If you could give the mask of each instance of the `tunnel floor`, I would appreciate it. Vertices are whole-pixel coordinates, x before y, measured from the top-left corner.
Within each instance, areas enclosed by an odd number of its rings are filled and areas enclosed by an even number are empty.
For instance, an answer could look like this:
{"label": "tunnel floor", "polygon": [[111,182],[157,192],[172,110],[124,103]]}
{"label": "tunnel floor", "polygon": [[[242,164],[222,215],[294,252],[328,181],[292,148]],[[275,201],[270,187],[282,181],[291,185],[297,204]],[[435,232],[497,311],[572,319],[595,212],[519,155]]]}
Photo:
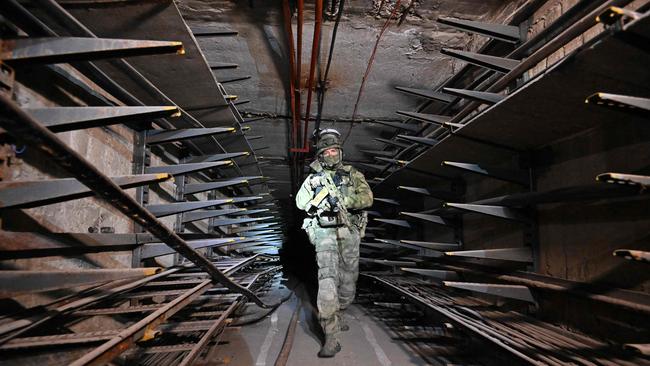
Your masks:
{"label": "tunnel floor", "polygon": [[311,294],[300,284],[289,300],[285,302],[274,312],[256,323],[239,327],[227,328],[212,356],[212,364],[224,364],[236,366],[254,365],[259,366],[274,364],[283,346],[293,313],[300,306],[299,315],[290,353],[286,365],[382,365],[424,365],[428,363],[404,343],[393,339],[385,323],[375,318],[368,309],[357,301],[344,313],[351,330],[338,335],[343,349],[333,358],[326,359],[317,357],[317,353],[320,348],[322,334],[317,318],[317,311],[312,304]]}

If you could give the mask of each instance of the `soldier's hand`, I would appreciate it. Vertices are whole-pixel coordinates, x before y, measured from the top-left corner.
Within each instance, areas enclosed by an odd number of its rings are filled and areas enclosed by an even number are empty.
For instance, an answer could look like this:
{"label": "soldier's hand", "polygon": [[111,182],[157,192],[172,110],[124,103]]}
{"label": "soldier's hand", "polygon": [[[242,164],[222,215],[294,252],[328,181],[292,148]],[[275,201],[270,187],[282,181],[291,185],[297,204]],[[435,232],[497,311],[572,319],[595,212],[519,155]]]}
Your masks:
{"label": "soldier's hand", "polygon": [[307,205],[306,210],[307,214],[310,216],[314,216],[318,212],[318,208],[315,206],[311,204],[311,202]]}
{"label": "soldier's hand", "polygon": [[328,202],[331,208],[337,207],[339,201],[338,197],[337,197],[330,195],[328,197]]}

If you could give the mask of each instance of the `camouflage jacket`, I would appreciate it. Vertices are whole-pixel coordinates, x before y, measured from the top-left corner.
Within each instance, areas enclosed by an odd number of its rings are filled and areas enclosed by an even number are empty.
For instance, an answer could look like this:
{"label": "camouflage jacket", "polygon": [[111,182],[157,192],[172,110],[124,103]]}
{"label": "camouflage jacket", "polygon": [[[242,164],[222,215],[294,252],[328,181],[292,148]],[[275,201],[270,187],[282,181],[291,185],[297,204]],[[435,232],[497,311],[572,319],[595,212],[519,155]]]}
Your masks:
{"label": "camouflage jacket", "polygon": [[332,175],[341,197],[343,197],[343,204],[351,214],[371,206],[373,202],[373,194],[363,174],[350,165],[342,165],[335,171],[325,170],[318,161],[314,161],[310,166],[314,172],[306,178],[296,196],[296,204],[299,209],[307,211],[309,202],[314,198],[319,182],[319,174],[324,173]]}

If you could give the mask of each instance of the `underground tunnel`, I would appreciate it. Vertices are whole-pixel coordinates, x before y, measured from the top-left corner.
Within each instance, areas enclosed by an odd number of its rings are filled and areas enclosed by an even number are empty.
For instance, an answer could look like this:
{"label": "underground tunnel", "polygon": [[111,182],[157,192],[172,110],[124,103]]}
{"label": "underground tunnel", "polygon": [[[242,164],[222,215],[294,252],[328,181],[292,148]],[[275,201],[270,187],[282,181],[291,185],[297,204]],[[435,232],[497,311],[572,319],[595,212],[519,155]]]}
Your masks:
{"label": "underground tunnel", "polygon": [[650,365],[650,12],[648,0],[56,0],[4,0],[0,12],[0,365],[258,365],[486,365]]}

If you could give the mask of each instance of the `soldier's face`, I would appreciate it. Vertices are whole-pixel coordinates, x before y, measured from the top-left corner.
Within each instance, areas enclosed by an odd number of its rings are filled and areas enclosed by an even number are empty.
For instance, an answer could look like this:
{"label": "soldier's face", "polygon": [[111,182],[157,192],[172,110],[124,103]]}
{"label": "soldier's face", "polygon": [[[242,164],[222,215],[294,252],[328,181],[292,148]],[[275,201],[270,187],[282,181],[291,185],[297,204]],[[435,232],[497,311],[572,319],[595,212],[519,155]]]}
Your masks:
{"label": "soldier's face", "polygon": [[341,156],[340,149],[336,148],[329,148],[325,150],[324,150],[322,154],[323,154],[323,160],[327,166],[332,167],[340,163],[341,159]]}
{"label": "soldier's face", "polygon": [[325,158],[326,157],[331,157],[336,158],[339,154],[339,149],[335,148],[331,148],[327,149],[323,152]]}

